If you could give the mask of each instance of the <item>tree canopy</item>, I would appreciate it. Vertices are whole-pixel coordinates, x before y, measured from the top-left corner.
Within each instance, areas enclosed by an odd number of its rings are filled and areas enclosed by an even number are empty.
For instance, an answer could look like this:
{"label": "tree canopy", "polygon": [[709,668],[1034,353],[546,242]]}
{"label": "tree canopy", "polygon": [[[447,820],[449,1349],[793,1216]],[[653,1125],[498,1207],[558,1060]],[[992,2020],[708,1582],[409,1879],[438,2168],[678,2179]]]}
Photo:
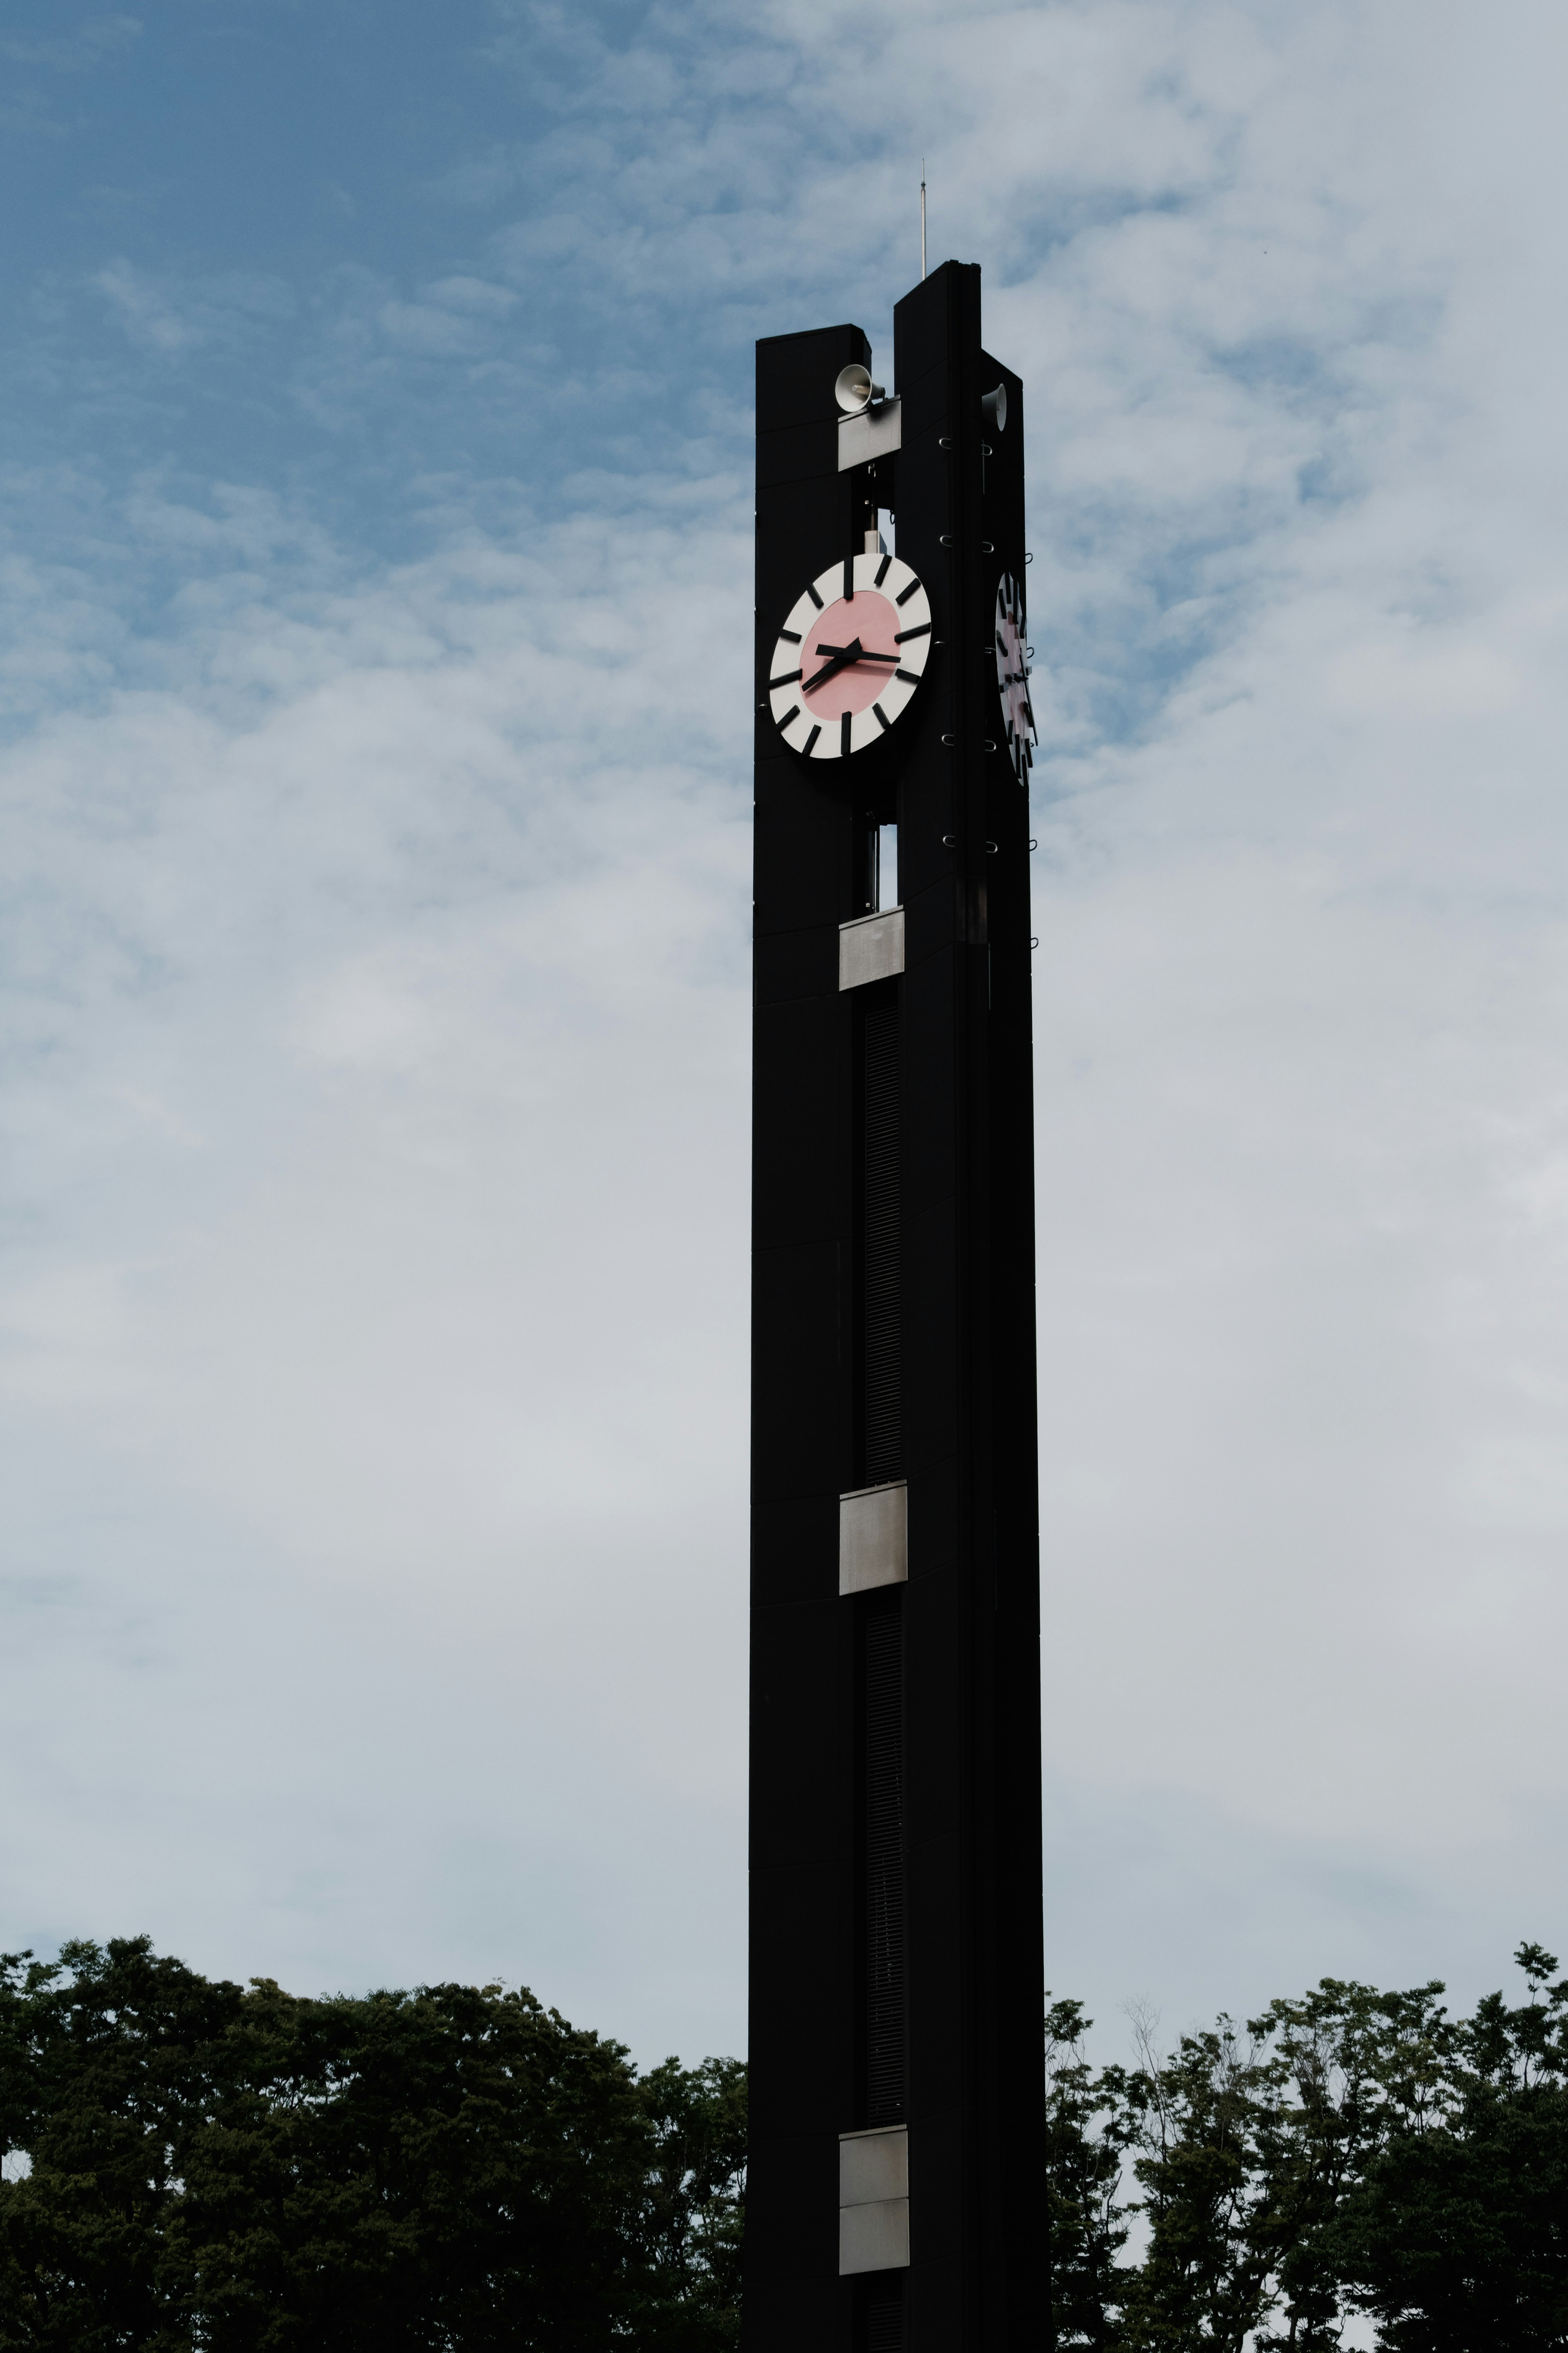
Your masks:
{"label": "tree canopy", "polygon": [[1331,1978],[1300,2000],[1278,2000],[1243,2029],[1224,2016],[1161,2055],[1149,2023],[1140,2025],[1141,2064],[1091,2071],[1082,2051],[1087,2022],[1078,2003],[1058,2001],[1047,2011],[1047,2065],[1054,2345],[1139,2353],[1336,2347],[1349,2317],[1368,2317],[1387,2353],[1523,2353],[1568,2347],[1568,1985],[1551,1953],[1527,1943],[1515,1955],[1528,1990],[1515,2008],[1493,1993],[1468,2019],[1448,2016],[1440,1981],[1393,1994]]}
{"label": "tree canopy", "polygon": [[[732,2353],[738,2342],[746,2116],[744,2064],[730,2058],[637,2072],[622,2045],[571,2025],[524,1990],[450,1985],[315,1999],[204,1978],[139,1937],[0,1960],[0,2353],[600,2353],[617,2343],[656,2353]],[[1520,1947],[1523,2000],[1488,1995],[1469,2016],[1450,2017],[1436,1980],[1399,1993],[1332,1978],[1239,2026],[1225,2015],[1161,2052],[1152,2021],[1140,2021],[1135,2063],[1092,2067],[1082,2004],[1064,1999],[1047,2007],[1045,2074],[1051,2264],[1040,2300],[1038,2343],[1064,2353],[1323,2353],[1359,2316],[1388,2353],[1568,2352],[1568,1980],[1540,1946]]]}
{"label": "tree canopy", "polygon": [[601,2348],[615,2336],[668,2353],[713,2353],[734,2341],[744,2120],[743,2069],[728,2060],[685,2071],[672,2061],[640,2079],[621,2045],[573,2028],[525,1991],[447,1985],[329,1999],[296,1998],[268,1980],[212,1983],[142,1939],[67,1945],[54,1964],[16,1955],[0,1963],[0,2141],[28,2166],[0,2187],[0,2348],[87,2353],[128,2347],[231,2353],[458,2348]]}

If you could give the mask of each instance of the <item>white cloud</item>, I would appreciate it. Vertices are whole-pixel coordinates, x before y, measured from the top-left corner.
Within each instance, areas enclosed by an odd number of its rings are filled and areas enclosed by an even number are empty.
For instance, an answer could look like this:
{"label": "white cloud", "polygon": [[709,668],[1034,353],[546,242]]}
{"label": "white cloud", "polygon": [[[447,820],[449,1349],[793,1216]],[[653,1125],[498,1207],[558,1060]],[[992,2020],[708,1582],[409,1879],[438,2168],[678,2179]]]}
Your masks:
{"label": "white cloud", "polygon": [[121,255],[95,272],[90,284],[109,302],[110,316],[132,343],[153,357],[173,358],[214,343],[231,349],[254,341],[258,333],[288,319],[294,304],[291,293],[284,280],[251,272],[231,272],[218,278],[191,280],[172,272],[165,277],[149,273]]}
{"label": "white cloud", "polygon": [[[656,512],[532,536],[525,549],[474,543],[388,582],[317,593],[310,624],[259,606],[191,616],[178,691],[123,691],[94,719],[60,718],[12,752],[5,782],[18,896],[47,904],[31,992],[13,991],[22,1060],[8,1111],[13,1200],[27,1232],[0,1293],[0,1366],[37,1513],[21,1569],[37,1583],[59,1547],[100,1619],[136,1610],[179,1659],[155,1677],[180,1722],[205,1718],[192,1624],[268,1607],[319,1630],[371,1611],[388,1672],[459,1757],[472,1749],[469,1707],[498,1708],[481,1788],[426,1810],[396,1869],[417,1926],[390,1927],[383,1902],[334,1928],[280,1893],[298,1873],[342,1885],[342,1812],[296,1822],[288,1792],[314,1754],[324,1775],[378,1704],[351,1676],[326,1725],[296,1724],[279,1750],[267,1727],[280,1667],[276,1632],[232,1672],[229,1701],[253,1735],[202,1764],[215,1838],[228,1809],[256,1815],[216,1895],[163,1878],[163,1833],[148,1832],[140,1862],[163,1934],[231,1969],[249,1966],[228,1915],[274,1916],[287,1967],[368,1975],[479,1966],[454,1922],[474,1900],[449,1891],[451,1822],[467,1822],[517,1885],[488,1900],[489,1968],[521,1968],[511,1946],[539,1852],[566,1854],[602,1839],[611,1764],[638,1782],[638,1838],[679,1850],[704,1817],[734,1905],[742,1804],[737,1704],[722,1694],[741,1658],[744,1403],[730,1368],[744,1344],[745,801],[737,754],[747,695],[737,667],[731,725],[715,737],[709,663],[690,649],[741,586],[746,555],[722,489],[690,492],[679,527]],[[10,1848],[35,1915],[68,1926],[120,1884],[95,1840],[57,1839],[37,1747],[11,1757],[36,1798]],[[554,1990],[653,2034],[717,2035],[689,2000],[584,1935]],[[715,1931],[710,1896],[691,1907],[681,1968],[739,2036],[731,1932]],[[94,1678],[92,1746],[105,1772],[144,1706],[141,1653]],[[656,665],[634,659],[647,575],[689,579],[683,626]],[[605,1762],[531,1782],[541,1740],[572,1744],[587,1728]],[[632,707],[669,750],[628,760]],[[516,1678],[511,1703],[470,1651],[474,1640]],[[729,1954],[727,1997],[709,1983],[713,1936]],[[173,1553],[148,1588],[144,1551],[163,1535]],[[121,1498],[96,1525],[81,1496]]]}
{"label": "white cloud", "polygon": [[93,282],[110,302],[123,327],[133,339],[162,352],[174,353],[200,339],[199,330],[181,315],[164,293],[152,283],[122,256],[102,268]]}
{"label": "white cloud", "polygon": [[0,37],[0,57],[14,64],[41,66],[58,71],[88,70],[130,49],[139,39],[144,28],[142,21],[121,12],[97,17],[88,17],[68,33],[40,37],[15,34]]}

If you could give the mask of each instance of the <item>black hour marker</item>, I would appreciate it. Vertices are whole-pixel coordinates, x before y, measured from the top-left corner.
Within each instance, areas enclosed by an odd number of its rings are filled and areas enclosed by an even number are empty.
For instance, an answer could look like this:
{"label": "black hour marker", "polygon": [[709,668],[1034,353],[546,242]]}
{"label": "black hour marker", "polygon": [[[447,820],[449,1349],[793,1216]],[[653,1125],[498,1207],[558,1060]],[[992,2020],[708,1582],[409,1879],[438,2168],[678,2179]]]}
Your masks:
{"label": "black hour marker", "polygon": [[898,633],[895,638],[895,643],[902,643],[930,633],[931,625],[928,623],[914,627]]}
{"label": "black hour marker", "polygon": [[910,672],[900,667],[893,674],[896,679],[911,684],[919,682],[919,674]]}
{"label": "black hour marker", "polygon": [[814,725],[808,736],[803,748],[804,754],[809,756],[821,733],[820,725]]}
{"label": "black hour marker", "polygon": [[897,605],[901,606],[917,592],[921,585],[918,579],[912,581],[896,598]]}
{"label": "black hour marker", "polygon": [[801,634],[785,628],[780,631],[781,639],[793,644],[797,644],[801,642]]}
{"label": "black hour marker", "polygon": [[872,707],[874,713],[883,729],[887,730],[890,723],[886,715],[883,712],[879,703],[873,703]]}
{"label": "black hour marker", "polygon": [[811,598],[814,604],[819,610],[823,609],[823,598],[817,594],[814,584],[808,584],[806,593]]}
{"label": "black hour marker", "polygon": [[843,596],[846,601],[852,601],[855,594],[853,573],[854,559],[852,555],[847,555],[844,561],[844,577]]}
{"label": "black hour marker", "polygon": [[851,733],[852,717],[850,712],[845,711],[841,719],[841,756],[847,756],[851,748]]}
{"label": "black hour marker", "polygon": [[874,579],[873,586],[880,587],[890,565],[892,559],[889,554],[884,554]]}
{"label": "black hour marker", "polygon": [[770,680],[768,684],[770,691],[784,684],[800,681],[803,673],[799,668],[793,671]]}
{"label": "black hour marker", "polygon": [[781,732],[786,729],[799,714],[800,707],[797,702],[778,722]]}

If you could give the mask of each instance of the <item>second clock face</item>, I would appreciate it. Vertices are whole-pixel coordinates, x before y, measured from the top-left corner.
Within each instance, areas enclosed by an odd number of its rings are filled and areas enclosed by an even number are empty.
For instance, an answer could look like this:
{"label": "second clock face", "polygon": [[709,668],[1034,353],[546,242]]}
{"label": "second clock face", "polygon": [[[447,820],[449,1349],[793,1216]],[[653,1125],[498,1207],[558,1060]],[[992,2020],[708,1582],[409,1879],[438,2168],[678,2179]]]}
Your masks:
{"label": "second clock face", "polygon": [[998,586],[994,619],[994,655],[998,687],[1006,731],[1008,750],[1020,783],[1027,780],[1036,733],[1028,686],[1029,670],[1023,596],[1019,586],[1010,575],[1004,575]]}
{"label": "second clock face", "polygon": [[775,646],[768,682],[769,703],[775,723],[790,748],[812,758],[838,758],[879,742],[910,700],[922,674],[931,644],[931,614],[924,587],[911,568],[892,555],[868,554],[847,558],[819,575],[793,607]]}

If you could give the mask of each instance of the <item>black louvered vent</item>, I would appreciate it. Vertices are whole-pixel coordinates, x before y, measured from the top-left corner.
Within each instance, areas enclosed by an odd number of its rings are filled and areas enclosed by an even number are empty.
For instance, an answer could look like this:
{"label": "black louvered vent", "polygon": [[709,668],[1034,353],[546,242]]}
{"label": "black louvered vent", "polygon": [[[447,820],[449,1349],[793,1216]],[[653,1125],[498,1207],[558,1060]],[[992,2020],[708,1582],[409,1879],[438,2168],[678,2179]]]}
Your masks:
{"label": "black louvered vent", "polygon": [[863,2337],[864,2353],[901,2353],[904,2338],[904,2274],[896,2273],[889,2278],[867,2281]]}
{"label": "black louvered vent", "polygon": [[901,2121],[905,2113],[906,1942],[903,1799],[903,1678],[901,1593],[879,1594],[866,1613],[864,1629],[867,1956],[867,2121],[870,2126]]}
{"label": "black louvered vent", "polygon": [[891,987],[865,1005],[863,1041],[863,1276],[864,1482],[868,1485],[900,1477],[903,1465],[900,1363],[899,1082],[899,1004]]}

